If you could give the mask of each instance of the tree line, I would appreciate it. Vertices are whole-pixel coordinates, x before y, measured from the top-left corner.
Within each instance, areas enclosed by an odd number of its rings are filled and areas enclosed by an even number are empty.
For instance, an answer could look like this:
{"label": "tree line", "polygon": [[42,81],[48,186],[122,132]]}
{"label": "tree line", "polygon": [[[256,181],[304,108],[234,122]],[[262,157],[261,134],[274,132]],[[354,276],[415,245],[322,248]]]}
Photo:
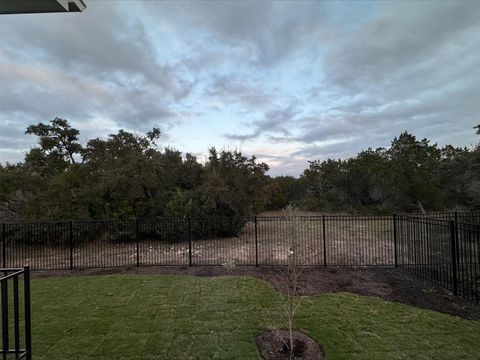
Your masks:
{"label": "tree line", "polygon": [[[279,177],[272,180],[275,188],[273,201],[276,207],[281,207],[288,203],[293,203],[302,208],[313,210],[320,210],[336,212],[363,212],[380,213],[464,210],[480,210],[480,143],[472,148],[455,147],[451,145],[440,147],[426,139],[419,140],[413,135],[405,132],[393,139],[389,148],[367,149],[350,158],[343,160],[330,159],[323,161],[310,161],[309,166],[298,179],[290,177]],[[480,136],[480,124],[474,127],[476,134]]]}
{"label": "tree line", "polygon": [[[168,148],[161,150],[157,147],[161,134],[158,128],[141,135],[121,130],[105,139],[95,138],[82,145],[79,140],[80,133],[65,119],[56,118],[49,122],[28,126],[26,133],[37,137],[38,144],[27,152],[23,162],[15,164],[0,164],[0,221],[56,220],[61,219],[103,219],[142,218],[166,216],[185,217],[203,217],[218,216],[239,217],[253,215],[265,210],[281,209],[291,204],[307,210],[345,212],[378,212],[462,209],[480,209],[480,144],[471,149],[448,145],[441,148],[426,139],[418,140],[411,134],[405,132],[393,140],[389,148],[368,149],[351,158],[342,160],[311,161],[300,177],[280,176],[268,177],[268,165],[238,151],[209,149],[208,160],[203,164],[193,155]],[[474,128],[480,135],[480,124]]]}

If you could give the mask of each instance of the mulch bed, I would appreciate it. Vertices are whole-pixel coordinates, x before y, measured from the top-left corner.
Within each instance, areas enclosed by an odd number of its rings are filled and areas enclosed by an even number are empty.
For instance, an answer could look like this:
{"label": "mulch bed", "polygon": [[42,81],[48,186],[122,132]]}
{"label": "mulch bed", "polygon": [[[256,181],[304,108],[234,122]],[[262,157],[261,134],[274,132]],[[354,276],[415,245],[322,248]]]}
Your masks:
{"label": "mulch bed", "polygon": [[[348,292],[362,295],[378,297],[390,301],[395,301],[452,315],[471,320],[480,320],[480,305],[474,303],[460,297],[455,296],[447,290],[413,275],[406,273],[394,268],[360,268],[338,267],[306,267],[301,276],[300,293],[307,295],[335,292]],[[238,267],[232,270],[228,270],[220,266],[202,267],[153,267],[88,269],[68,271],[32,271],[32,278],[80,276],[120,274],[166,274],[204,276],[222,276],[226,275],[247,276],[254,276],[269,282],[278,290],[282,291],[282,282],[277,281],[274,270],[269,267]]]}
{"label": "mulch bed", "polygon": [[270,331],[260,335],[257,339],[257,346],[264,360],[287,360],[291,359],[312,360],[320,360],[324,359],[324,353],[322,348],[312,339],[302,332],[294,331],[293,334],[294,349],[292,358],[290,357],[289,340],[289,335],[287,331]]}

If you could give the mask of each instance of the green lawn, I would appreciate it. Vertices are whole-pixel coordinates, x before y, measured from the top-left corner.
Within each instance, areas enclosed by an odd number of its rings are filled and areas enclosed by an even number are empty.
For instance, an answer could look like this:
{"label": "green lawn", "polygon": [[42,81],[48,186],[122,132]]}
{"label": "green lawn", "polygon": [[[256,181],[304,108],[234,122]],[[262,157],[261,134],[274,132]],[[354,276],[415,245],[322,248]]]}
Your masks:
{"label": "green lawn", "polygon": [[[259,359],[254,339],[264,328],[266,320],[276,311],[278,296],[270,285],[257,279],[242,277],[207,278],[180,276],[115,275],[90,277],[39,279],[32,281],[33,341],[34,360],[166,359]],[[439,313],[373,298],[347,294],[328,294],[306,298],[299,314],[298,326],[324,346],[328,359],[382,359],[473,359],[480,359],[480,322],[464,320]]]}

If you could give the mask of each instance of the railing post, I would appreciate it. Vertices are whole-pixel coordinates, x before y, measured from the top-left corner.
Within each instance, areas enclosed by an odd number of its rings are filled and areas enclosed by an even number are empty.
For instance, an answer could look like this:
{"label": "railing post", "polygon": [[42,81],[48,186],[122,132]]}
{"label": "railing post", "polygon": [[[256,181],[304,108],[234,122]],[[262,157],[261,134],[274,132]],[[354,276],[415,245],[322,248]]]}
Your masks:
{"label": "railing post", "polygon": [[188,217],[187,220],[187,232],[188,236],[189,254],[189,265],[191,268],[192,264],[192,248],[191,229],[191,217]]}
{"label": "railing post", "polygon": [[19,359],[18,358],[20,351],[20,321],[19,300],[19,275],[13,277],[13,297],[14,315],[13,313],[14,321],[14,345],[15,359]]}
{"label": "railing post", "polygon": [[457,251],[456,252],[457,263],[460,263],[460,257],[459,244],[459,240],[458,221],[458,212],[454,210],[455,231],[455,242]]}
{"label": "railing post", "polygon": [[325,219],[325,215],[322,215],[322,223],[323,241],[323,254],[324,266],[327,266],[327,262],[326,245],[326,236]]}
{"label": "railing post", "polygon": [[136,250],[136,266],[139,267],[140,265],[139,246],[139,222],[137,217],[135,220],[135,232]]}
{"label": "railing post", "polygon": [[2,265],[5,269],[7,266],[6,247],[6,224],[4,223],[3,222],[1,231],[2,235]]}
{"label": "railing post", "polygon": [[259,266],[258,259],[258,234],[257,221],[257,217],[255,214],[254,221],[255,241],[255,266],[257,267]]}
{"label": "railing post", "polygon": [[397,243],[397,215],[395,214],[393,214],[393,233],[394,251],[394,263],[395,267],[398,267],[398,262]]}
{"label": "railing post", "polygon": [[69,266],[70,270],[73,270],[74,266],[73,261],[73,225],[72,221],[69,221],[69,244],[70,260],[70,264]]}
{"label": "railing post", "polygon": [[24,266],[24,305],[25,327],[25,338],[26,360],[32,360],[31,334],[31,314],[30,291],[30,271],[29,266]]}
{"label": "railing post", "polygon": [[457,269],[457,262],[456,249],[455,222],[454,220],[450,220],[450,227],[451,249],[451,259],[452,265],[453,287],[453,291],[454,295],[458,295],[458,290]]}
{"label": "railing post", "polygon": [[[8,307],[9,303],[8,294],[8,284],[6,279],[1,282],[1,307],[2,319],[1,323],[2,327],[2,347],[3,359],[7,359],[9,347],[9,312]],[[4,273],[7,275],[7,272]]]}

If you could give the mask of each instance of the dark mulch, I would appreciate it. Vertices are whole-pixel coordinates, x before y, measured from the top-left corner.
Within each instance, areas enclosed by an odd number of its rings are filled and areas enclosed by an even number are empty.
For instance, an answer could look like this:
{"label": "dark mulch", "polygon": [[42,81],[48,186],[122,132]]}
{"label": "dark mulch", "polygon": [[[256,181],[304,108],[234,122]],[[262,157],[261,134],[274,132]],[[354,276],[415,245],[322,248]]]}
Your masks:
{"label": "dark mulch", "polygon": [[[348,292],[368,296],[375,296],[389,301],[393,301],[433,310],[471,320],[480,320],[480,304],[476,304],[468,300],[454,295],[449,291],[419,277],[394,268],[358,268],[328,267],[326,268],[306,268],[302,275],[300,290],[301,294],[310,295],[331,292]],[[280,291],[282,283],[273,285]]]}
{"label": "dark mulch", "polygon": [[[332,292],[348,292],[362,295],[378,297],[390,301],[394,301],[429,309],[471,320],[480,320],[480,305],[456,296],[447,290],[416,276],[406,273],[394,268],[359,268],[337,267],[306,267],[302,274],[300,289],[301,294],[310,295]],[[32,271],[32,277],[37,278],[59,276],[80,276],[118,274],[168,274],[202,276],[218,276],[229,275],[252,276],[260,278],[269,282],[278,290],[282,290],[282,283],[277,280],[275,270],[270,267],[238,267],[232,270],[228,270],[222,267],[153,267],[88,269],[68,271]]]}
{"label": "dark mulch", "polygon": [[287,360],[291,359],[312,360],[320,360],[324,359],[324,353],[319,344],[302,332],[294,331],[293,334],[293,358],[290,357],[289,336],[287,331],[270,331],[260,335],[257,339],[257,346],[264,360]]}

